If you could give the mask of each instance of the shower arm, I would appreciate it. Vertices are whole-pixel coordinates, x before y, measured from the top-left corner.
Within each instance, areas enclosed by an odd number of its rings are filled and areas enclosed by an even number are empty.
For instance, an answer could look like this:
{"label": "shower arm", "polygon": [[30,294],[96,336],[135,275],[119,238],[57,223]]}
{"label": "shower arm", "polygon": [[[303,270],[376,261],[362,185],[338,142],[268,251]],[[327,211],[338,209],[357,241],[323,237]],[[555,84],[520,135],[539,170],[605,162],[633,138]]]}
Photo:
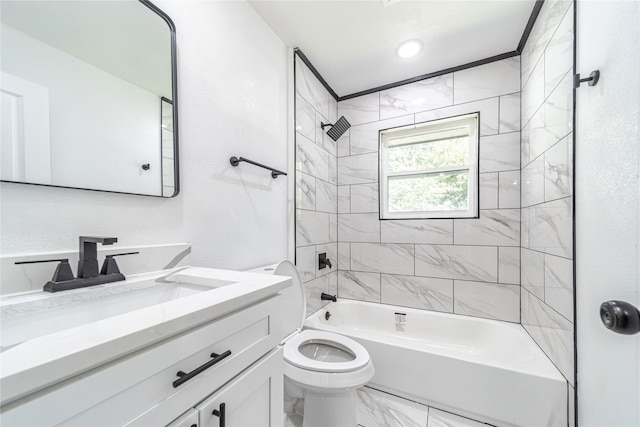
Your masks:
{"label": "shower arm", "polygon": [[333,127],[334,125],[335,124],[321,122],[321,129],[324,130],[325,128],[325,127],[329,126]]}

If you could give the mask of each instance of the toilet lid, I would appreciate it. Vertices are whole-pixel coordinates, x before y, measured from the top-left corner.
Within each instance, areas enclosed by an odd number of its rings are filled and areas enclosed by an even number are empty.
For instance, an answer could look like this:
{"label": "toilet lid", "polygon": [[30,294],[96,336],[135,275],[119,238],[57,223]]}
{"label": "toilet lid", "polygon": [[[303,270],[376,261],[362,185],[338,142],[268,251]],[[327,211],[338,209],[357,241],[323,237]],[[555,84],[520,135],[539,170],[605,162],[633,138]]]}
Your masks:
{"label": "toilet lid", "polygon": [[[336,373],[353,371],[362,368],[370,361],[370,357],[367,351],[362,345],[347,337],[327,331],[313,330],[304,330],[289,339],[284,346],[283,354],[285,361],[293,365],[302,369],[314,371]],[[349,354],[351,360],[346,360],[340,361],[336,358],[326,357],[317,359],[308,357],[299,350],[306,344],[312,344],[314,343],[323,344],[328,347],[332,347],[339,352],[343,352]]]}
{"label": "toilet lid", "polygon": [[292,285],[279,293],[282,295],[283,321],[283,336],[286,337],[302,328],[306,315],[306,297],[301,278],[297,269],[294,264],[287,260],[282,260],[275,268],[273,274],[292,278]]}

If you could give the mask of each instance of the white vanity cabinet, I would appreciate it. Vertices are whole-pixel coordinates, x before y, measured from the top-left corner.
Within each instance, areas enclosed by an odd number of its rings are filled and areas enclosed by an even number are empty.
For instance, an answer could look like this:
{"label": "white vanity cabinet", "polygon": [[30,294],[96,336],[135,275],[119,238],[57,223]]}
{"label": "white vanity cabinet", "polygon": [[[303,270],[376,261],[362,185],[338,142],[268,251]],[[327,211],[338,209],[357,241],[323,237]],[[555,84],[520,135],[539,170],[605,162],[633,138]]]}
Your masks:
{"label": "white vanity cabinet", "polygon": [[199,413],[199,427],[260,427],[270,427],[281,426],[283,422],[283,364],[282,349],[280,348],[235,379],[229,384],[196,407]]}
{"label": "white vanity cabinet", "polygon": [[283,420],[283,367],[282,348],[274,351],[226,385],[204,401],[167,426],[167,427],[270,427],[282,426]]}
{"label": "white vanity cabinet", "polygon": [[[78,375],[44,390],[17,401],[2,410],[0,421],[3,427],[18,426],[158,426],[173,425],[177,426],[208,425],[219,427],[215,420],[205,418],[204,405],[211,400],[211,406],[226,401],[229,409],[227,426],[245,426],[245,415],[256,416],[258,426],[276,425],[270,421],[276,415],[282,420],[282,352],[276,348],[281,338],[281,319],[278,305],[280,297],[276,295],[174,336],[92,370]],[[188,380],[175,382],[186,374],[195,373]],[[241,419],[241,424],[232,424],[233,419]]]}
{"label": "white vanity cabinet", "polygon": [[198,410],[194,409],[190,409],[190,410],[177,419],[170,423],[165,427],[199,427],[199,415]]}

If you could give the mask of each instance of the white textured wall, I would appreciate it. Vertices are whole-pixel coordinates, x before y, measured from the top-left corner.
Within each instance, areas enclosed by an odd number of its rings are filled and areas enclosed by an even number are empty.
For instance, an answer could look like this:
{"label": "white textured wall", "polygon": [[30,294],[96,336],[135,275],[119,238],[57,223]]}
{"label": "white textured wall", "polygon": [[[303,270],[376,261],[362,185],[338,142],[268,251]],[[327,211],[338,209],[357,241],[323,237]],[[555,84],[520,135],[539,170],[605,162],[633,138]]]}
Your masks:
{"label": "white textured wall", "polygon": [[629,336],[612,333],[604,328],[599,318],[599,305],[606,300],[620,299],[640,307],[640,285],[639,276],[640,188],[638,176],[640,156],[640,31],[640,2],[579,1],[577,7],[577,72],[584,76],[598,68],[602,73],[596,87],[582,85],[576,95],[576,285],[578,404],[578,425],[583,426],[640,426],[640,334]]}
{"label": "white textured wall", "polygon": [[287,49],[246,2],[208,2],[168,0],[155,2],[175,21],[178,36],[181,191],[177,198],[167,199],[3,183],[0,188],[1,213],[0,222],[2,255],[76,249],[79,235],[113,235],[119,237],[121,246],[186,241],[193,245],[192,264],[238,269],[274,262],[287,256],[287,180],[282,177],[274,181],[267,172],[248,165],[232,168],[227,161],[231,155],[240,155],[283,169],[287,169]]}
{"label": "white textured wall", "polygon": [[229,163],[230,156],[242,156],[281,170],[287,169],[287,51],[284,45],[246,2],[171,1],[157,1],[158,6],[170,15],[176,24],[178,34],[180,95],[179,103],[181,148],[182,188],[185,234],[194,247],[192,258],[194,264],[239,269],[274,262],[286,256],[287,212],[287,180],[285,176],[274,180],[267,171],[245,163],[234,169]]}

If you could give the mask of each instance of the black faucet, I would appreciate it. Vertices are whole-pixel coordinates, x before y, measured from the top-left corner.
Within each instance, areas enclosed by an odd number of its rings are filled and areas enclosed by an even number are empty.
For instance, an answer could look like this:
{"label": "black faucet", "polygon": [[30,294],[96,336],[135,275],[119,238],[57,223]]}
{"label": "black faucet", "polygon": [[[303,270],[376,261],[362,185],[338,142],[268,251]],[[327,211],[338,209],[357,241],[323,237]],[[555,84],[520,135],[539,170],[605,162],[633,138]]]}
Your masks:
{"label": "black faucet", "polygon": [[32,261],[26,261],[16,262],[16,264],[26,264],[48,262],[59,262],[52,279],[45,284],[43,290],[49,292],[55,292],[80,288],[103,284],[125,280],[125,276],[120,272],[114,257],[124,255],[138,254],[138,252],[134,252],[106,255],[104,263],[101,270],[98,270],[97,249],[97,242],[106,245],[110,245],[118,241],[116,237],[95,237],[81,236],[79,239],[79,251],[78,274],[77,278],[74,278],[73,273],[67,259],[55,259]]}
{"label": "black faucet", "polygon": [[97,237],[79,236],[79,252],[78,271],[77,278],[87,278],[99,276],[100,272],[98,268],[97,251],[97,243],[101,243],[103,245],[111,245],[117,242],[117,237]]}

